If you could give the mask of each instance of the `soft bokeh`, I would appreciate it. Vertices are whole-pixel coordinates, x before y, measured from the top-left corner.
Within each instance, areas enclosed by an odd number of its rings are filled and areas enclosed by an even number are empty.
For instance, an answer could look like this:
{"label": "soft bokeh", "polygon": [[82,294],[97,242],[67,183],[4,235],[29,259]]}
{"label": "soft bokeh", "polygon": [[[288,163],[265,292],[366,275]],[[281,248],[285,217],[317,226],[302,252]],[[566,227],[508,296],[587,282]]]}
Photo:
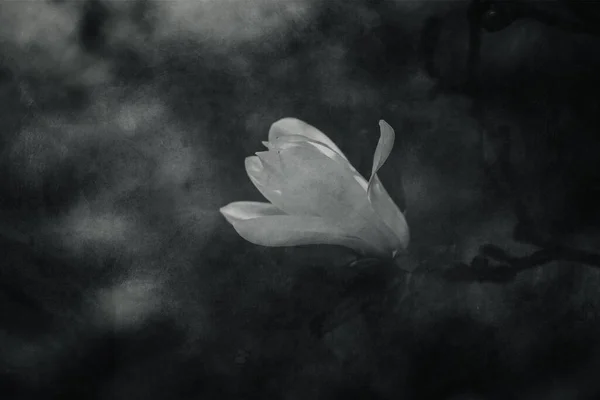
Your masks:
{"label": "soft bokeh", "polygon": [[[493,177],[506,130],[512,141],[508,162],[518,172],[516,190],[536,225],[559,234],[560,242],[592,250],[598,246],[597,141],[598,38],[571,34],[535,21],[518,21],[502,32],[483,35],[478,98],[462,87],[468,73],[468,27],[465,17],[467,3],[458,1],[161,0],[28,1],[0,2],[0,141],[1,269],[0,290],[2,331],[0,335],[0,391],[15,399],[50,398],[145,399],[233,398],[288,399],[332,398],[520,398],[595,398],[600,389],[591,379],[599,369],[598,324],[600,269],[562,261],[525,271],[507,282],[449,281],[438,274],[456,261],[471,262],[482,244],[492,243],[517,255],[526,255],[535,247],[514,242],[514,199],[504,191],[506,176]],[[378,120],[385,119],[396,129],[396,148],[379,175],[393,198],[406,201],[412,236],[410,261],[425,271],[409,277],[377,268],[346,268],[353,256],[336,247],[266,249],[244,242],[218,213],[219,207],[236,200],[262,200],[244,174],[244,157],[260,150],[271,123],[287,115],[300,118],[329,134],[363,175],[368,174],[378,137]],[[440,39],[432,58],[436,76],[424,69],[421,32],[434,15],[439,17]]]}

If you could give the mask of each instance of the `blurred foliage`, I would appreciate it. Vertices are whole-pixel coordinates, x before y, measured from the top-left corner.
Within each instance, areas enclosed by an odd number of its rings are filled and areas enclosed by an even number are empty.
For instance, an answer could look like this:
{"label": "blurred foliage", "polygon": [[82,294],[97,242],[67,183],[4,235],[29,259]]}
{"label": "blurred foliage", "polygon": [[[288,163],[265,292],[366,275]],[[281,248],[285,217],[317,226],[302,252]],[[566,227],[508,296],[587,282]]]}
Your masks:
{"label": "blurred foliage", "polygon": [[[0,391],[6,399],[166,399],[453,398],[595,398],[598,394],[599,269],[566,260],[528,269],[501,283],[487,280],[451,280],[443,273],[456,262],[470,263],[483,244],[492,243],[516,255],[526,255],[535,248],[513,241],[515,197],[519,198],[533,224],[551,233],[558,242],[590,250],[598,247],[598,76],[597,37],[573,34],[526,19],[482,38],[479,99],[460,89],[468,73],[467,2],[264,0],[135,0],[37,1],[0,2],[0,121],[1,280]],[[380,175],[393,198],[405,188],[414,248],[404,261],[421,265],[412,276],[369,260],[352,264],[352,256],[340,248],[262,248],[243,242],[218,214],[218,207],[235,200],[260,200],[244,172],[243,158],[259,149],[271,123],[284,116],[300,117],[331,135],[361,172],[368,172],[377,139],[377,121],[383,117],[397,130],[397,147]],[[433,15],[439,20],[440,41],[432,54],[436,77],[424,71],[419,40],[425,23]],[[481,167],[482,158],[494,173],[507,134],[511,143],[508,160],[517,182],[499,172],[494,180]],[[472,115],[474,101],[484,110],[479,120]]]}

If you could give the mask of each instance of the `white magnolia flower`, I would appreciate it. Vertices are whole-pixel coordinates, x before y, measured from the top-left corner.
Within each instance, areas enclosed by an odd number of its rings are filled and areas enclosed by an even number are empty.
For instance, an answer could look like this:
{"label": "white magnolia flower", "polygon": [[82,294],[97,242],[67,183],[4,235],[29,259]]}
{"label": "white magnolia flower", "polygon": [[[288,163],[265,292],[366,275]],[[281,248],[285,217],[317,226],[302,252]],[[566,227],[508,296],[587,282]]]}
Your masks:
{"label": "white magnolia flower", "polygon": [[316,244],[341,245],[355,250],[364,255],[389,258],[395,257],[397,253],[407,248],[409,241],[409,229],[403,214],[391,198],[379,180],[377,173],[388,157],[393,147],[395,135],[393,129],[383,120],[379,122],[381,134],[374,156],[371,176],[368,182],[361,176],[331,139],[314,127],[294,118],[284,118],[274,123],[269,130],[269,141],[262,143],[269,149],[245,159],[246,170],[251,180],[270,203],[244,201],[231,203],[219,210],[243,238],[257,245],[270,246],[290,246]]}

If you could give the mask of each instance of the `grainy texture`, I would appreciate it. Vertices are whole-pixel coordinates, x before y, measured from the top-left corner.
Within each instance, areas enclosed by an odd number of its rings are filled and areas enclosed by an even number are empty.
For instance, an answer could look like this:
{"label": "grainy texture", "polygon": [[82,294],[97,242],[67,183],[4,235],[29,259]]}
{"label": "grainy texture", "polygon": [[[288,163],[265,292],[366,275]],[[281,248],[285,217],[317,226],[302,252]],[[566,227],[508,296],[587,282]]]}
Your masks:
{"label": "grainy texture", "polygon": [[[598,39],[527,19],[482,37],[476,93],[464,87],[470,75],[467,3],[454,1],[178,0],[133,0],[39,1],[0,2],[0,213],[1,262],[0,275],[0,394],[6,399],[397,399],[594,399],[599,395],[599,268],[561,260],[478,282],[469,271],[444,275],[457,262],[470,263],[483,244],[492,244],[515,255],[529,255],[536,247],[513,241],[513,230],[520,217],[553,241],[587,252],[598,249],[599,152]],[[243,158],[259,150],[271,123],[287,115],[303,119],[327,133],[364,175],[368,173],[378,136],[377,120],[384,119],[396,129],[396,147],[379,176],[394,199],[404,190],[412,234],[411,253],[404,260],[420,266],[412,277],[371,261],[348,267],[351,255],[339,248],[261,248],[242,241],[217,211],[230,201],[261,199],[244,172]],[[423,51],[423,30],[429,25],[439,32],[438,43]],[[556,2],[558,16],[567,14]]]}

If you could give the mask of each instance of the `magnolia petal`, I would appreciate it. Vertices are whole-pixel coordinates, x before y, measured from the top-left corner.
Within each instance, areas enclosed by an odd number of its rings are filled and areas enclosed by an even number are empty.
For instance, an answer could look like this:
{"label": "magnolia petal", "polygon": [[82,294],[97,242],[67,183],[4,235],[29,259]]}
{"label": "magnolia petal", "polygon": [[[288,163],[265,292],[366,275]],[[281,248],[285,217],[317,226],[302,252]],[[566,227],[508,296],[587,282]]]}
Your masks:
{"label": "magnolia petal", "polygon": [[354,178],[354,176],[347,163],[339,163],[325,156],[314,147],[307,143],[298,143],[297,145],[286,149],[267,152],[271,154],[259,154],[262,161],[266,160],[280,175],[277,183],[285,198],[284,204],[273,203],[289,214],[296,214],[299,208],[304,210],[308,207],[312,210],[311,215],[326,217],[337,220],[351,216],[357,208],[368,208],[368,202],[364,191]]}
{"label": "magnolia petal", "polygon": [[255,153],[257,157],[249,157],[246,161],[246,169],[249,176],[261,193],[272,203],[290,215],[306,214],[316,216],[323,216],[328,215],[335,219],[346,217],[357,207],[368,207],[366,193],[354,178],[348,162],[340,163],[327,157],[311,145],[305,142],[299,142],[281,149]]}
{"label": "magnolia petal", "polygon": [[385,162],[389,156],[393,148],[395,140],[395,133],[392,127],[387,123],[383,120],[379,120],[380,132],[380,137],[375,151],[371,175],[376,174],[381,167]]}
{"label": "magnolia petal", "polygon": [[349,162],[345,157],[322,143],[308,139],[306,137],[298,135],[289,135],[285,136],[276,137],[272,142],[263,142],[270,150],[280,150],[290,148],[298,145],[302,143],[307,143],[314,147],[324,155],[337,162],[349,167],[357,176],[356,180],[362,185],[363,185],[366,192],[367,186],[367,182]]}
{"label": "magnolia petal", "polygon": [[394,142],[395,133],[391,126],[381,119],[380,124],[381,135],[375,152],[371,178],[370,176],[367,192],[368,200],[374,210],[388,229],[396,251],[407,248],[410,238],[409,228],[405,218],[401,211],[391,198],[377,175],[378,171],[390,155]]}
{"label": "magnolia petal", "polygon": [[[379,120],[380,132],[380,137],[374,156],[372,171],[372,176],[375,175],[387,160],[393,148],[395,140],[395,133],[392,127],[388,123],[383,120]],[[400,202],[400,209],[403,214],[406,210],[405,195],[402,190]]]}
{"label": "magnolia petal", "polygon": [[[271,141],[267,142],[268,143],[267,147],[271,150],[282,150],[296,146],[302,143],[309,141],[306,137],[299,135],[289,135],[283,136],[278,137]],[[322,145],[322,147],[327,148],[329,152],[334,153],[333,151],[326,146]]]}
{"label": "magnolia petal", "polygon": [[302,136],[309,140],[323,144],[340,155],[343,159],[347,160],[347,158],[334,142],[325,134],[316,128],[298,119],[287,117],[279,120],[272,124],[269,133],[269,142],[273,142],[282,137],[283,136]]}
{"label": "magnolia petal", "polygon": [[242,221],[260,217],[282,215],[286,215],[281,210],[269,203],[246,201],[240,201],[231,203],[223,207],[219,210],[229,223],[233,224],[238,221]]}
{"label": "magnolia petal", "polygon": [[317,150],[331,159],[344,165],[350,168],[350,169],[354,174],[354,178],[363,188],[366,193],[368,184],[366,180],[355,168],[348,160],[341,151],[335,151],[330,147],[321,142],[310,139],[305,136],[297,135],[284,135],[280,136],[273,136],[273,140],[270,142],[262,142],[266,147],[272,150],[280,150],[289,148],[297,145],[300,143],[308,143],[317,149]]}
{"label": "magnolia petal", "polygon": [[[263,193],[272,203],[290,215],[309,215],[322,217],[339,227],[343,227],[344,231],[382,248],[389,248],[389,255],[395,247],[395,239],[388,233],[389,229],[380,223],[380,218],[373,209],[368,199],[366,190],[356,178],[356,174],[348,162],[337,162],[325,156],[308,143],[300,143],[296,146],[277,151],[277,156],[270,156],[271,162],[276,159],[281,162],[277,168],[280,175],[278,182],[280,195],[268,197],[264,191]],[[274,186],[268,187],[273,190]]]}
{"label": "magnolia petal", "polygon": [[264,197],[275,206],[289,214],[300,215],[314,215],[314,209],[313,205],[300,201],[286,192],[287,182],[286,176],[282,172],[281,155],[276,151],[257,152],[257,156],[247,157],[245,164],[247,173],[251,181]]}
{"label": "magnolia petal", "polygon": [[386,248],[390,255],[395,247],[395,239],[386,226],[380,223],[380,217],[374,211],[367,197],[367,192],[363,186],[348,162],[338,162],[327,157],[307,142],[301,142],[289,147],[263,152],[258,152],[256,157],[247,157],[246,168],[250,179],[267,200],[289,215],[322,217],[351,236],[361,238],[375,247]]}
{"label": "magnolia petal", "polygon": [[291,148],[303,144],[309,144],[317,149],[321,153],[331,159],[344,165],[348,165],[351,169],[355,171],[354,167],[349,162],[346,158],[322,143],[314,141],[300,135],[288,135],[286,136],[281,136],[276,138],[271,142],[266,142],[268,143],[267,147],[271,150],[282,150]]}
{"label": "magnolia petal", "polygon": [[221,212],[241,237],[250,242],[257,245],[273,247],[323,244],[344,246],[364,254],[380,254],[380,250],[359,238],[348,235],[341,229],[332,225],[320,217],[293,216],[282,214],[276,214],[279,210],[265,203],[235,202],[222,208]]}

